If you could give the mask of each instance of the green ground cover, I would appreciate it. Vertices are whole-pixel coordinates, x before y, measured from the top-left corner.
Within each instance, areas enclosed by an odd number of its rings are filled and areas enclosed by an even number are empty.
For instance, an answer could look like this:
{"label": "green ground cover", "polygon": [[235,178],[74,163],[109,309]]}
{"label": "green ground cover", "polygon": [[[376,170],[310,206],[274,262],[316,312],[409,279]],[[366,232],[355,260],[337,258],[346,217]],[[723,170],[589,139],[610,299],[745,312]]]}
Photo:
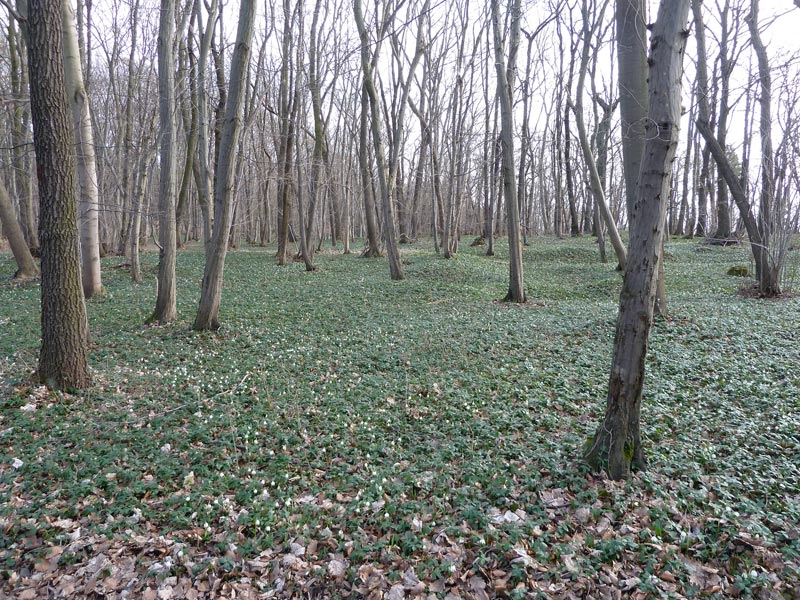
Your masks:
{"label": "green ground cover", "polygon": [[6,283],[15,270],[10,256],[0,255],[0,549],[0,590],[13,596],[35,598],[47,585],[69,597],[203,597],[238,590],[239,594],[414,597],[420,594],[535,597],[730,597],[790,597],[800,580],[800,300],[759,301],[737,294],[744,280],[726,274],[731,265],[748,264],[748,249],[706,247],[690,241],[671,242],[666,263],[670,319],[659,319],[653,331],[642,417],[650,470],[621,485],[587,473],[579,461],[584,441],[593,433],[604,406],[620,280],[612,265],[600,265],[592,239],[541,239],[525,250],[528,305],[499,304],[507,286],[506,254],[487,259],[480,248],[463,247],[456,260],[444,261],[425,244],[403,247],[407,281],[390,282],[385,261],[328,253],[317,255],[318,272],[306,273],[300,263],[277,268],[271,250],[246,247],[228,256],[219,333],[190,332],[202,273],[202,254],[197,247],[178,254],[178,323],[162,327],[142,325],[154,306],[156,253],[142,255],[146,284],[132,285],[119,257],[104,260],[106,295],[88,302],[95,387],[80,395],[50,393],[30,381],[38,350],[38,286]]}

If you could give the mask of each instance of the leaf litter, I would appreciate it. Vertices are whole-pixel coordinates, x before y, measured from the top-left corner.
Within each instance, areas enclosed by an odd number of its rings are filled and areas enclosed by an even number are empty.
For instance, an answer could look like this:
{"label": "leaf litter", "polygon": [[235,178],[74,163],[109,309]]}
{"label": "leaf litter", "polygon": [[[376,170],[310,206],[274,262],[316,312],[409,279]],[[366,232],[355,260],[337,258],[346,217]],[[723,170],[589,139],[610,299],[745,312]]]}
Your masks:
{"label": "leaf litter", "polygon": [[[5,287],[0,317],[21,334],[3,342],[0,456],[0,593],[15,598],[278,598],[301,597],[439,598],[551,597],[564,598],[798,597],[800,565],[800,449],[796,336],[799,302],[763,303],[737,297],[722,267],[740,258],[738,248],[696,254],[691,243],[670,244],[671,319],[655,324],[642,414],[651,469],[621,485],[584,472],[577,458],[602,409],[619,278],[595,259],[588,240],[547,241],[526,250],[532,308],[519,312],[494,303],[505,278],[504,261],[466,252],[449,263],[417,250],[403,287],[388,287],[382,263],[320,255],[321,269],[309,278],[298,268],[276,269],[263,252],[232,254],[228,295],[223,300],[225,327],[218,335],[190,334],[185,321],[164,329],[141,327],[131,307],[147,306],[152,290],[130,285],[122,272],[108,271],[107,284],[115,300],[89,303],[96,387],[82,395],[53,394],[26,381],[37,343],[35,289]],[[190,291],[202,268],[200,252],[181,253],[179,285]],[[191,315],[192,302],[184,298],[180,314]],[[697,290],[698,272],[708,284]]]}

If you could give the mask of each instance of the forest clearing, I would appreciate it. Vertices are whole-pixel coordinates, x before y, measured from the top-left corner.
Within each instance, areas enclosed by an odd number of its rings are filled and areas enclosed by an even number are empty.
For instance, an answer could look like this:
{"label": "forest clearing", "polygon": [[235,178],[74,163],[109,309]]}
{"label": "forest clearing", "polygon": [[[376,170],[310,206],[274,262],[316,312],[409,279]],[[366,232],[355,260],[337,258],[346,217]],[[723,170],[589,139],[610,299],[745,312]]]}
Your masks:
{"label": "forest clearing", "polygon": [[[800,300],[789,293],[776,300],[757,300],[740,291],[753,282],[727,273],[751,261],[748,245],[723,247],[674,238],[664,248],[669,317],[656,317],[650,338],[641,420],[648,470],[620,483],[590,472],[580,459],[603,411],[622,279],[613,262],[600,264],[592,237],[563,240],[543,236],[524,249],[526,304],[501,303],[508,286],[508,247],[500,239],[494,258],[463,240],[459,256],[446,262],[424,240],[400,249],[407,279],[388,281],[385,261],[325,250],[316,255],[317,271],[307,272],[300,261],[277,267],[274,247],[245,246],[228,254],[219,332],[192,331],[204,258],[201,246],[191,245],[177,256],[177,320],[169,325],[145,325],[155,293],[158,253],[142,252],[143,284],[132,283],[122,256],[103,259],[105,293],[87,300],[93,387],[73,395],[34,384],[40,340],[39,284],[9,282],[16,266],[8,253],[0,256],[0,596],[27,598],[65,597],[154,598],[254,597],[518,598],[797,597],[800,580]],[[787,292],[800,263],[796,249],[787,260]]]}

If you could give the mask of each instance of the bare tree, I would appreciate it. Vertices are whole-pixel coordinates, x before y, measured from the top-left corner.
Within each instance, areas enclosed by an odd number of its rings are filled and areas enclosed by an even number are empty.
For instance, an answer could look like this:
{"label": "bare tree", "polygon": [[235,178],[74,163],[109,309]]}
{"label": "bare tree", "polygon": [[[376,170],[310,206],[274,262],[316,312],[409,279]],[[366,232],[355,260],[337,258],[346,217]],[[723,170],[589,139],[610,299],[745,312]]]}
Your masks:
{"label": "bare tree", "polygon": [[219,328],[219,315],[225,258],[227,252],[232,216],[232,192],[234,185],[234,153],[238,143],[242,107],[246,92],[243,88],[250,58],[255,12],[255,0],[241,0],[239,21],[235,47],[230,70],[230,85],[227,97],[222,135],[215,172],[216,176],[214,194],[214,229],[210,249],[206,256],[206,262],[201,291],[200,303],[193,327],[196,330],[215,330]]}
{"label": "bare tree", "polygon": [[[363,75],[364,87],[369,104],[370,114],[370,125],[380,188],[383,223],[383,230],[391,276],[392,280],[403,280],[404,275],[397,242],[397,234],[395,230],[395,217],[394,198],[399,165],[401,137],[396,130],[387,158],[383,137],[380,116],[381,108],[374,73],[379,58],[382,40],[392,26],[397,12],[402,7],[402,2],[386,2],[383,7],[383,15],[376,15],[378,37],[376,42],[372,44],[367,30],[360,0],[353,0],[353,10],[361,44],[361,64]],[[414,57],[409,68],[409,74],[399,90],[401,97],[397,104],[398,113],[394,116],[396,123],[402,125],[409,91],[415,69],[422,55],[423,47],[423,19],[418,19],[419,23]],[[422,12],[426,11],[430,0],[426,0]]]}
{"label": "bare tree", "polygon": [[167,324],[177,318],[175,270],[176,266],[177,238],[175,212],[176,129],[174,113],[176,108],[174,78],[175,0],[161,0],[158,47],[160,165],[159,202],[159,258],[157,296],[155,310],[149,320]]}
{"label": "bare tree", "polygon": [[503,189],[507,213],[509,246],[509,290],[504,300],[523,304],[526,300],[523,269],[519,209],[516,194],[514,155],[513,113],[511,91],[511,83],[514,79],[516,71],[516,56],[519,43],[521,11],[521,0],[514,0],[510,8],[511,27],[509,41],[509,54],[507,63],[503,51],[499,6],[499,0],[491,0],[491,12],[494,46],[495,63],[497,75],[497,91],[499,99],[502,125],[501,130],[503,173]]}
{"label": "bare tree", "polygon": [[755,264],[759,294],[765,297],[774,297],[781,294],[781,279],[786,257],[785,248],[772,246],[772,235],[780,225],[783,215],[774,212],[774,155],[772,143],[771,122],[772,115],[771,102],[772,97],[770,68],[766,48],[762,42],[758,28],[758,0],[752,0],[750,13],[746,19],[757,58],[760,83],[760,130],[762,162],[761,167],[762,186],[757,217],[747,196],[747,192],[735,171],[725,150],[716,138],[712,129],[706,121],[698,118],[697,126],[707,145],[721,175],[725,180],[736,204],[748,235]]}
{"label": "bare tree", "polygon": [[587,72],[590,55],[591,40],[602,22],[606,1],[596,15],[593,25],[590,21],[588,3],[584,0],[582,6],[583,40],[574,108],[579,139],[585,163],[589,169],[591,189],[609,233],[609,237],[616,254],[620,270],[624,270],[627,257],[627,252],[618,231],[613,217],[606,202],[604,186],[597,168],[584,122],[583,109],[584,84]]}
{"label": "bare tree", "polygon": [[662,0],[651,38],[647,132],[632,223],[629,255],[621,295],[605,415],[587,447],[585,459],[595,470],[605,470],[613,480],[627,478],[632,469],[645,469],[646,463],[640,429],[640,413],[648,340],[653,317],[659,263],[662,259],[661,244],[667,206],[670,193],[671,169],[679,138],[682,62],[687,33],[685,29],[689,8],[689,0]]}

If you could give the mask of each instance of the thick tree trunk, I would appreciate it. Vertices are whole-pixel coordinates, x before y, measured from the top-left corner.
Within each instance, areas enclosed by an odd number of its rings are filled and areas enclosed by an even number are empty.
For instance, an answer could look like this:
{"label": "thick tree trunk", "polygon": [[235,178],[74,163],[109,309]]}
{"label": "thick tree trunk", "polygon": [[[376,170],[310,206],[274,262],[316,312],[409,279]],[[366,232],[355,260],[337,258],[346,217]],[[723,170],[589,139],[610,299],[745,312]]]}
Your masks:
{"label": "thick tree trunk", "polygon": [[161,0],[159,33],[158,40],[159,108],[160,142],[159,223],[159,242],[160,248],[158,274],[157,298],[154,312],[150,318],[150,322],[168,323],[177,319],[176,296],[176,268],[177,238],[175,214],[175,189],[176,145],[174,66],[173,54],[174,38],[174,0]]}
{"label": "thick tree trunk", "polygon": [[226,103],[224,121],[217,161],[214,195],[214,229],[209,253],[207,253],[199,307],[193,326],[194,330],[215,330],[219,328],[219,311],[223,280],[224,267],[231,227],[233,208],[232,200],[234,184],[234,154],[238,144],[242,106],[246,93],[243,89],[246,73],[249,63],[254,24],[255,0],[241,0],[239,21],[235,47],[230,70],[230,85]]}
{"label": "thick tree trunk", "polygon": [[497,86],[501,116],[502,167],[503,177],[503,190],[507,213],[509,253],[509,288],[505,301],[521,303],[526,302],[523,268],[519,210],[516,194],[514,157],[513,107],[511,96],[510,78],[514,78],[516,53],[519,39],[521,12],[521,0],[515,0],[511,6],[511,26],[509,59],[506,67],[501,38],[501,24],[499,12],[499,0],[491,0],[492,22],[495,62],[497,74]]}
{"label": "thick tree trunk", "polygon": [[22,229],[16,218],[14,209],[5,186],[0,179],[0,223],[4,235],[8,238],[10,247],[18,268],[14,276],[15,280],[22,281],[34,278],[40,273],[28,246]]}
{"label": "thick tree trunk", "polygon": [[72,110],[72,118],[75,134],[78,182],[79,182],[79,215],[78,222],[80,234],[82,265],[82,285],[85,298],[90,298],[102,292],[101,267],[99,241],[99,197],[93,134],[89,103],[84,85],[75,22],[75,17],[71,0],[62,0],[62,20],[64,51],[64,67],[66,91]]}
{"label": "thick tree trunk", "polygon": [[39,379],[52,389],[83,389],[91,383],[87,362],[88,330],[85,306],[80,281],[80,259],[77,228],[77,203],[75,195],[75,165],[72,128],[67,103],[63,67],[61,0],[30,0],[28,15],[30,90],[40,198],[40,209],[42,336],[38,373]]}
{"label": "thick tree trunk", "polygon": [[644,469],[646,465],[640,430],[640,412],[649,334],[653,317],[658,265],[661,259],[660,249],[669,194],[671,168],[679,138],[682,62],[686,36],[685,28],[689,9],[689,0],[662,0],[653,30],[650,59],[648,127],[631,230],[630,250],[621,295],[605,416],[588,446],[585,457],[592,468],[606,471],[611,478],[619,480],[628,477],[632,469]]}

